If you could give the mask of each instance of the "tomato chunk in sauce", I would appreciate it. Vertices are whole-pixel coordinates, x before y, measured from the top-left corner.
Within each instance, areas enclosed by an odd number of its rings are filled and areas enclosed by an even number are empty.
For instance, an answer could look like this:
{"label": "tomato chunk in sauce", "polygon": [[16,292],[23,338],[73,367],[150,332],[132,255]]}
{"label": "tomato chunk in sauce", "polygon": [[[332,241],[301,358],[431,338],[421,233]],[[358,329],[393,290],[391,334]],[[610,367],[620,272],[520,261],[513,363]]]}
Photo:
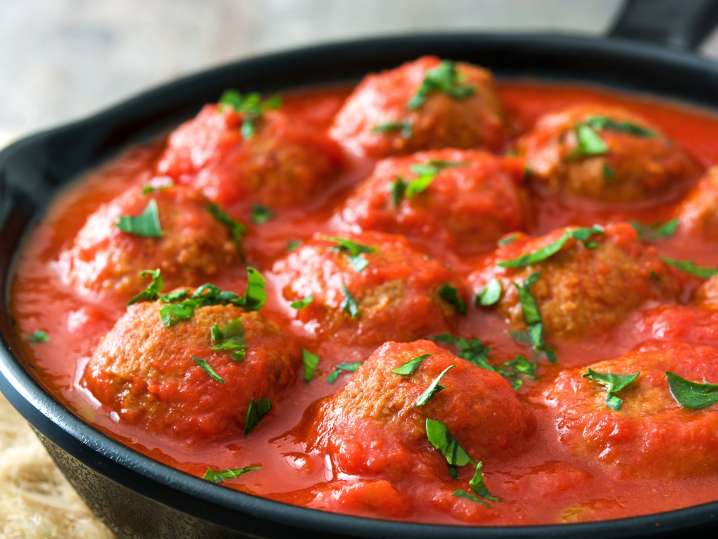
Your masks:
{"label": "tomato chunk in sauce", "polygon": [[468,525],[521,525],[590,521],[662,512],[718,499],[718,275],[718,117],[678,104],[579,85],[522,80],[498,81],[480,66],[426,57],[365,78],[359,85],[290,91],[278,97],[229,91],[161,139],[130,149],[69,185],[30,234],[18,258],[12,286],[12,313],[19,328],[14,346],[30,371],[54,396],[91,425],[156,460],[226,487],[314,509],[397,520]]}

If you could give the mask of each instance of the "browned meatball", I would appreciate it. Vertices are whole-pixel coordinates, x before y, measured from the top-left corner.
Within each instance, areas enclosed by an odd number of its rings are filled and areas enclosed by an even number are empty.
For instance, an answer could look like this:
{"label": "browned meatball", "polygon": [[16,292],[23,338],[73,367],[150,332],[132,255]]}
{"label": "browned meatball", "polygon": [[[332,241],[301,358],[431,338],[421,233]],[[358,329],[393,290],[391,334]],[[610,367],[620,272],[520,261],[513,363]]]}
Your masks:
{"label": "browned meatball", "polygon": [[[438,242],[465,254],[484,249],[506,233],[524,228],[529,217],[527,196],[521,186],[523,172],[521,164],[515,159],[496,157],[486,152],[443,149],[386,159],[378,163],[372,175],[359,186],[338,211],[335,219],[339,226],[351,229],[374,230],[404,234],[433,243]],[[427,177],[431,178],[425,189],[415,192]]]}
{"label": "browned meatball", "polygon": [[718,275],[709,279],[696,290],[694,298],[694,302],[701,307],[713,310],[718,310]]}
{"label": "browned meatball", "polygon": [[526,159],[527,172],[537,182],[546,184],[551,190],[609,203],[644,202],[680,190],[685,181],[698,173],[697,163],[645,120],[619,108],[592,105],[575,107],[556,113],[551,113],[540,118],[534,128],[518,142],[519,151]]}
{"label": "browned meatball", "polygon": [[[281,287],[283,298],[288,302],[294,302],[311,296],[312,300],[307,306],[294,310],[294,315],[307,331],[339,342],[367,345],[381,343],[388,340],[409,340],[447,330],[447,321],[455,316],[457,307],[439,296],[444,284],[457,289],[457,295],[461,295],[458,285],[451,285],[451,275],[443,265],[412,247],[404,237],[378,233],[366,233],[335,238],[320,235],[276,263],[273,270]],[[341,247],[342,240],[350,241],[364,251],[355,255]]]}
{"label": "browned meatball", "polygon": [[353,92],[337,115],[330,134],[355,154],[378,157],[433,148],[452,147],[458,148],[481,147],[495,150],[502,146],[505,136],[504,118],[501,104],[495,90],[493,77],[489,71],[470,64],[448,62],[432,56],[427,56],[381,73],[367,76]]}
{"label": "browned meatball", "polygon": [[[148,431],[182,440],[201,442],[242,433],[250,402],[269,398],[273,405],[283,389],[293,381],[299,365],[298,348],[289,336],[274,323],[257,313],[249,313],[230,305],[203,306],[197,309],[191,319],[167,327],[160,319],[161,302],[146,302],[130,306],[114,327],[101,341],[85,369],[81,382],[107,409],[118,415],[121,421],[142,426]],[[212,335],[214,325],[222,332],[219,337]],[[214,374],[200,364],[204,360]]]}
{"label": "browned meatball", "polygon": [[[626,224],[614,224],[593,234],[584,242],[569,236],[575,228],[558,229],[540,238],[519,237],[509,245],[498,250],[494,257],[488,260],[483,268],[470,275],[469,280],[478,294],[494,277],[500,282],[503,293],[496,308],[516,328],[525,328],[525,320],[517,286],[525,283],[531,274],[538,271],[538,278],[529,288],[539,310],[547,336],[565,338],[594,334],[618,324],[633,310],[649,299],[674,299],[680,291],[672,270],[661,261],[653,247],[641,243],[632,227]],[[562,248],[552,256],[542,261],[515,268],[500,266],[525,255],[532,254],[550,245],[555,245],[562,237],[566,238]]]}
{"label": "browned meatball", "polygon": [[684,200],[677,211],[680,221],[680,230],[709,241],[718,241],[718,166],[709,170],[707,175],[696,185]]}
{"label": "browned meatball", "polygon": [[[209,210],[209,201],[193,189],[181,186],[161,187],[151,192],[134,187],[100,207],[90,216],[70,247],[61,253],[58,268],[64,281],[82,292],[103,296],[109,294],[127,297],[138,293],[147,284],[138,272],[148,269],[161,269],[165,284],[170,288],[187,285],[197,285],[218,273],[222,269],[238,262],[238,246],[227,227],[218,221]],[[145,214],[144,223],[151,222],[150,229],[136,231],[118,224],[121,219],[136,218]]]}

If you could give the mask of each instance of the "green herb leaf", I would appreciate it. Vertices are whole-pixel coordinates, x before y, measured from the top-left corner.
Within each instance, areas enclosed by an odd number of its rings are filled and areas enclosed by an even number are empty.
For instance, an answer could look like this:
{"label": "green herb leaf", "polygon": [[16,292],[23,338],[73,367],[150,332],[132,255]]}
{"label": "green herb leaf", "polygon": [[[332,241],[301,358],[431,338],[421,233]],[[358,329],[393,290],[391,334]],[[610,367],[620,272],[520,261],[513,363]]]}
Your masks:
{"label": "green herb leaf", "polygon": [[457,288],[448,283],[443,283],[439,289],[438,292],[439,297],[454,308],[458,314],[463,315],[467,314],[467,309],[465,301],[460,297]]}
{"label": "green herb leaf", "polygon": [[140,237],[152,237],[157,238],[162,237],[163,233],[159,218],[159,213],[157,204],[155,200],[151,200],[141,214],[137,216],[120,216],[116,224],[117,228],[126,233]]}
{"label": "green herb leaf", "polygon": [[652,138],[656,136],[655,132],[637,124],[625,121],[618,121],[609,117],[603,116],[593,116],[586,119],[584,123],[596,130],[609,130],[628,134],[640,137]]}
{"label": "green herb leaf", "polygon": [[224,384],[225,382],[223,378],[215,371],[207,361],[197,356],[192,356],[193,361],[206,372],[209,377],[218,382]]}
{"label": "green herb leaf", "polygon": [[461,78],[456,68],[456,64],[451,61],[444,60],[436,67],[427,71],[423,81],[416,93],[408,103],[407,106],[411,111],[419,108],[423,105],[430,94],[434,92],[441,92],[446,94],[456,100],[462,100],[474,95],[475,89],[471,86],[461,84]]}
{"label": "green herb leaf", "polygon": [[519,235],[516,233],[511,233],[499,239],[497,243],[499,247],[504,247],[509,245],[518,239]]}
{"label": "green herb leaf", "polygon": [[31,343],[36,344],[40,344],[49,342],[49,336],[47,332],[43,330],[37,330],[27,335],[27,340]]}
{"label": "green herb leaf", "polygon": [[302,298],[294,301],[289,305],[294,309],[299,310],[307,307],[312,304],[314,298],[312,294],[310,294]]}
{"label": "green herb leaf", "polygon": [[522,376],[535,380],[537,377],[537,364],[529,360],[524,355],[517,355],[514,359],[505,362],[496,368],[496,371],[509,382],[514,390],[520,389],[524,382]]}
{"label": "green herb leaf", "polygon": [[718,274],[718,268],[705,267],[697,265],[690,261],[686,260],[680,260],[666,257],[662,257],[662,260],[667,264],[679,270],[690,274],[700,278],[707,279],[717,274]]}
{"label": "green herb leaf", "polygon": [[154,270],[144,270],[140,272],[140,277],[150,277],[151,281],[147,287],[138,294],[131,298],[127,305],[131,305],[139,302],[150,301],[155,301],[159,296],[164,285],[164,281],[159,268]]}
{"label": "green herb leaf", "polygon": [[214,323],[210,329],[211,342],[213,351],[229,351],[232,359],[235,361],[241,361],[246,356],[246,346],[244,328],[240,318],[235,318],[222,327]]}
{"label": "green herb leaf", "polygon": [[343,372],[354,372],[361,366],[362,362],[360,361],[356,361],[354,362],[350,362],[340,363],[336,365],[334,370],[327,378],[327,382],[331,384],[335,382]]}
{"label": "green herb leaf", "polygon": [[259,204],[254,204],[251,208],[250,217],[251,221],[255,224],[263,224],[271,220],[274,216],[274,212],[269,207]]}
{"label": "green herb leaf", "polygon": [[530,291],[531,286],[537,281],[540,275],[538,272],[533,272],[526,280],[523,284],[513,283],[517,290],[522,310],[523,317],[528,329],[528,334],[530,339],[531,347],[536,351],[544,354],[548,360],[553,363],[557,360],[554,351],[546,344],[544,336],[544,328],[540,312],[535,299]]}
{"label": "green herb leaf", "polygon": [[249,404],[246,415],[245,421],[244,434],[247,435],[253,430],[264,416],[269,413],[272,408],[272,402],[268,399],[252,399]]}
{"label": "green herb leaf", "polygon": [[180,322],[190,320],[193,316],[194,312],[198,305],[193,300],[187,300],[187,302],[179,303],[170,303],[160,308],[160,320],[165,327],[170,327]]}
{"label": "green herb leaf", "polygon": [[575,131],[577,142],[576,146],[569,156],[570,158],[599,156],[608,153],[609,149],[607,144],[593,128],[585,123],[581,123],[575,127]]}
{"label": "green herb leaf", "polygon": [[412,137],[413,131],[411,122],[407,121],[391,121],[378,124],[372,128],[372,132],[381,134],[388,133],[399,132],[402,138],[408,139]]}
{"label": "green herb leaf", "polygon": [[398,207],[406,194],[407,184],[402,178],[398,177],[390,183],[390,187],[389,189],[393,207]]}
{"label": "green herb leaf", "polygon": [[249,311],[258,311],[265,305],[267,297],[265,287],[266,281],[259,271],[253,267],[247,266],[246,270],[247,274],[247,287],[243,296],[237,301],[232,303]]}
{"label": "green herb leaf", "polygon": [[437,393],[445,388],[439,384],[441,380],[446,374],[450,370],[455,367],[455,365],[451,365],[446,368],[435,378],[434,378],[430,384],[415,401],[414,406],[417,407],[421,407],[427,404],[433,397]]}
{"label": "green herb leaf", "polygon": [[615,178],[615,171],[612,166],[608,163],[603,163],[602,170],[603,176],[606,181],[606,182],[610,182],[614,180]]}
{"label": "green herb leaf", "polygon": [[347,238],[335,236],[325,236],[323,240],[335,243],[333,250],[344,253],[348,258],[351,265],[358,272],[362,271],[368,266],[368,261],[363,254],[373,253],[377,250],[375,247],[361,244]]}
{"label": "green herb leaf", "polygon": [[203,479],[215,483],[219,483],[237,478],[247,473],[260,470],[262,467],[259,465],[252,465],[239,468],[235,468],[219,470],[208,468],[203,477]]}
{"label": "green herb leaf", "polygon": [[261,119],[264,111],[278,109],[282,103],[281,96],[276,95],[263,100],[260,93],[252,92],[242,94],[236,90],[231,89],[224,92],[219,101],[220,109],[231,108],[242,115],[243,119],[241,130],[243,138],[247,139],[251,138],[256,134],[257,122]]}
{"label": "green herb leaf", "polygon": [[287,243],[287,252],[291,252],[290,253],[294,251],[302,245],[302,241],[300,240],[288,240]]}
{"label": "green herb leaf", "polygon": [[661,240],[672,236],[677,230],[679,223],[679,219],[673,219],[664,223],[646,224],[636,221],[632,221],[631,224],[642,240],[653,242]]}
{"label": "green herb leaf", "polygon": [[479,497],[472,494],[463,489],[458,489],[453,492],[453,496],[467,499],[476,503],[489,507],[491,505],[486,501]]}
{"label": "green herb leaf", "polygon": [[168,189],[174,186],[174,184],[171,180],[167,180],[160,183],[158,182],[145,184],[142,186],[141,193],[142,195],[146,196],[150,194]]}
{"label": "green herb leaf", "polygon": [[316,369],[320,361],[320,357],[317,355],[305,349],[302,349],[303,375],[304,381],[307,383],[311,382],[315,377]]}
{"label": "green herb leaf", "polygon": [[593,381],[603,386],[606,390],[606,403],[608,407],[616,411],[620,410],[623,400],[616,395],[636,381],[640,374],[639,372],[631,374],[625,375],[609,373],[603,373],[597,372],[589,368],[587,372],[582,375],[582,377]]}
{"label": "green herb leaf", "polygon": [[428,162],[415,164],[411,166],[411,171],[418,176],[408,181],[406,185],[405,196],[410,199],[415,197],[424,192],[429,188],[438,174],[444,169],[464,166],[464,162],[458,162],[438,160],[429,160]]}
{"label": "green herb leaf", "polygon": [[509,268],[517,268],[532,265],[548,259],[560,251],[569,239],[574,239],[583,243],[586,247],[591,248],[588,240],[595,235],[603,235],[605,230],[600,226],[596,225],[588,228],[578,228],[566,230],[558,239],[530,253],[525,254],[513,259],[503,260],[497,263],[500,267]]}
{"label": "green herb leaf", "polygon": [[359,306],[357,301],[355,297],[351,294],[346,285],[342,284],[342,288],[344,297],[340,306],[341,310],[349,315],[353,319],[357,319],[359,316]]}
{"label": "green herb leaf", "polygon": [[236,221],[223,210],[219,205],[212,203],[207,205],[207,209],[212,216],[221,224],[226,227],[229,232],[232,239],[237,246],[241,246],[241,242],[246,232],[246,226],[240,222]]}
{"label": "green herb leaf", "polygon": [[480,339],[468,339],[447,334],[441,334],[431,338],[436,342],[450,345],[455,347],[457,352],[456,355],[480,367],[490,370],[494,370],[493,366],[488,361],[488,357],[490,349]]}
{"label": "green herb leaf", "polygon": [[678,404],[685,408],[693,410],[697,410],[706,408],[714,404],[718,403],[718,384],[706,383],[701,383],[690,381],[674,373],[669,371],[666,375],[671,393]]}
{"label": "green herb leaf", "polygon": [[476,463],[473,475],[469,482],[469,485],[472,491],[481,498],[494,502],[499,501],[497,497],[491,495],[485,484],[483,473],[483,463],[480,461]]}
{"label": "green herb leaf", "polygon": [[500,281],[496,278],[492,278],[475,297],[475,302],[476,306],[488,307],[496,304],[500,300],[502,293],[502,286]]}
{"label": "green herb leaf", "polygon": [[445,424],[438,420],[432,419],[427,417],[425,423],[425,427],[427,438],[430,444],[443,455],[447,462],[451,466],[463,466],[472,462],[470,457],[451,434]]}
{"label": "green herb leaf", "polygon": [[414,373],[423,362],[431,356],[431,354],[424,354],[413,358],[407,362],[391,370],[394,373],[403,376],[409,376]]}

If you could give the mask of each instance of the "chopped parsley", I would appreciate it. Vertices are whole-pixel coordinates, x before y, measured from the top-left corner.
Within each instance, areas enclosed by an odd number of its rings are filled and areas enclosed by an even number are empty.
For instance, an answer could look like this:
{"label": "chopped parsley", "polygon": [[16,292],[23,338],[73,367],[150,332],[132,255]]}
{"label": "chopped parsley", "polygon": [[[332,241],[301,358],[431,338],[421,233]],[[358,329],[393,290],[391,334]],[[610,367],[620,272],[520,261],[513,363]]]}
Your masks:
{"label": "chopped parsley", "polygon": [[389,184],[389,190],[391,199],[393,207],[398,207],[401,203],[404,197],[406,192],[407,184],[402,178],[398,177]]}
{"label": "chopped parsley", "polygon": [[476,306],[488,307],[496,304],[500,300],[502,293],[502,286],[500,281],[496,278],[492,278],[475,297],[475,302]]}
{"label": "chopped parsley", "polygon": [[244,434],[247,435],[255,428],[262,418],[270,412],[272,408],[272,402],[268,399],[252,399],[249,404],[246,415],[244,430]]}
{"label": "chopped parsley", "polygon": [[272,209],[266,206],[259,204],[255,204],[251,206],[250,214],[250,218],[253,223],[258,225],[260,224],[264,224],[273,218],[275,214]]}
{"label": "chopped parsley", "polygon": [[140,237],[150,237],[157,238],[162,237],[163,233],[159,218],[159,213],[157,204],[155,200],[150,200],[143,212],[137,216],[120,216],[115,224],[117,228],[126,233]]}
{"label": "chopped parsley", "polygon": [[427,190],[441,171],[448,168],[464,166],[464,162],[457,162],[433,159],[423,163],[417,163],[411,166],[411,172],[417,176],[407,181],[400,177],[398,177],[390,183],[390,193],[393,206],[397,207],[404,198],[411,199],[421,194]]}
{"label": "chopped parsley", "polygon": [[[632,122],[618,121],[605,116],[592,116],[581,122],[575,126],[574,131],[576,136],[577,144],[573,151],[569,154],[569,158],[592,157],[606,154],[610,149],[598,132],[602,130],[609,130],[628,134],[639,137],[655,137],[655,132]],[[606,174],[607,169],[604,166],[604,177],[609,180],[613,179],[614,175],[613,170],[609,167]]]}
{"label": "chopped parsley", "polygon": [[246,225],[235,220],[230,216],[218,205],[213,203],[209,203],[207,209],[212,216],[221,224],[227,228],[233,241],[239,246],[246,232]]}
{"label": "chopped parsley", "polygon": [[192,356],[192,360],[201,368],[206,372],[209,377],[218,382],[224,384],[225,382],[223,378],[216,372],[206,360],[197,356]]}
{"label": "chopped parsley", "polygon": [[538,279],[541,273],[533,272],[522,284],[514,283],[518,293],[524,320],[527,326],[529,339],[532,349],[537,352],[543,353],[550,362],[556,362],[555,352],[545,342],[543,321],[535,299],[531,293],[530,288]]}
{"label": "chopped parsley", "polygon": [[591,116],[583,122],[596,130],[609,130],[628,134],[639,137],[652,138],[656,136],[655,132],[637,124],[626,121],[618,121],[609,117],[603,116]]}
{"label": "chopped parsley", "polygon": [[275,95],[263,100],[260,93],[256,92],[251,92],[243,94],[231,88],[223,93],[219,101],[220,109],[231,108],[243,116],[243,122],[241,128],[241,133],[244,139],[251,139],[256,133],[257,127],[257,123],[262,117],[264,112],[268,110],[276,110],[281,106],[282,102],[281,96]]}
{"label": "chopped parsley", "polygon": [[127,305],[131,305],[140,302],[157,300],[164,285],[164,280],[159,269],[154,270],[143,270],[138,274],[142,277],[150,277],[151,280],[147,287],[138,294],[131,298]]}
{"label": "chopped parsley", "polygon": [[425,423],[425,427],[427,438],[430,444],[443,455],[449,466],[454,467],[463,466],[472,462],[471,458],[458,442],[451,434],[445,424],[438,420],[432,419],[427,417]]}
{"label": "chopped parsley", "polygon": [[678,227],[679,223],[679,219],[673,219],[664,223],[646,224],[636,221],[632,221],[631,224],[642,240],[652,242],[658,241],[670,237],[674,235]]}
{"label": "chopped parsley", "polygon": [[27,340],[31,343],[36,344],[40,344],[49,342],[49,336],[47,332],[43,330],[37,330],[27,335]]}
{"label": "chopped parsley", "polygon": [[436,377],[432,381],[428,387],[419,395],[414,404],[415,407],[421,407],[427,404],[433,397],[436,393],[444,389],[444,386],[440,385],[441,379],[456,365],[449,365]]}
{"label": "chopped parsley", "polygon": [[707,279],[718,274],[718,268],[714,268],[696,265],[695,263],[687,260],[680,260],[667,257],[661,257],[665,263],[679,270],[703,279]]}
{"label": "chopped parsley", "polygon": [[287,252],[292,252],[299,248],[302,244],[302,240],[288,240],[287,243]]}
{"label": "chopped parsley", "polygon": [[290,305],[293,309],[300,310],[307,307],[312,304],[314,298],[312,294],[306,296],[297,300],[293,301]]}
{"label": "chopped parsley", "polygon": [[342,373],[349,372],[353,373],[361,366],[362,362],[360,361],[356,361],[354,362],[350,362],[340,363],[336,365],[333,371],[327,378],[327,383],[333,384],[339,377]]}
{"label": "chopped parsley", "polygon": [[456,64],[452,61],[444,60],[437,66],[427,71],[421,84],[416,93],[406,105],[411,111],[419,108],[423,105],[430,94],[436,92],[442,92],[456,100],[462,100],[474,95],[475,89],[469,85],[461,84],[461,77],[456,68]]}
{"label": "chopped parsley", "polygon": [[463,315],[467,314],[467,309],[465,301],[460,297],[457,288],[448,283],[443,283],[439,289],[438,293],[439,297],[454,308],[458,314]]}
{"label": "chopped parsley", "polygon": [[318,365],[320,361],[320,357],[317,355],[305,349],[302,349],[303,377],[305,382],[308,383],[314,379]]}
{"label": "chopped parsley", "polygon": [[341,310],[349,315],[353,319],[357,319],[359,316],[359,307],[358,303],[356,299],[351,293],[346,286],[347,285],[342,284],[342,289],[344,297],[340,305]]}
{"label": "chopped parsley", "polygon": [[458,337],[448,334],[441,334],[432,338],[436,342],[454,346],[457,351],[457,356],[462,358],[478,366],[489,370],[493,370],[493,366],[488,362],[489,348],[480,339],[467,339],[462,337]]}
{"label": "chopped parsley", "polygon": [[576,141],[577,141],[576,147],[569,153],[569,158],[586,157],[600,156],[606,154],[609,150],[608,146],[593,127],[585,123],[580,123],[575,128]]}
{"label": "chopped parsley", "polygon": [[361,244],[347,238],[336,236],[324,236],[324,240],[335,244],[332,250],[343,253],[347,256],[352,267],[358,272],[362,271],[368,266],[368,261],[364,255],[366,254],[373,253],[377,251],[376,247]]}
{"label": "chopped parsley", "polygon": [[587,372],[582,375],[582,377],[593,381],[603,386],[606,390],[606,405],[613,410],[618,411],[621,407],[623,400],[617,396],[617,393],[625,389],[636,381],[640,374],[640,372],[625,375],[609,373],[603,373],[597,372],[589,368]]}
{"label": "chopped parsley", "polygon": [[674,373],[669,371],[666,375],[671,394],[679,405],[686,409],[697,410],[706,408],[714,404],[718,403],[718,384],[705,383],[701,383],[690,381]]}
{"label": "chopped parsley", "polygon": [[372,132],[381,134],[398,132],[402,138],[406,139],[411,138],[413,131],[413,127],[411,121],[390,121],[375,125],[372,129]]}
{"label": "chopped parsley", "polygon": [[564,231],[562,235],[556,240],[532,252],[520,256],[516,258],[499,261],[498,266],[506,268],[519,268],[535,264],[546,260],[560,251],[569,239],[574,239],[583,243],[585,247],[590,248],[596,247],[588,240],[595,235],[603,235],[604,231],[601,226],[595,225],[596,226],[571,229]]}
{"label": "chopped parsley", "polygon": [[247,473],[260,470],[262,467],[259,465],[252,465],[243,467],[219,470],[215,470],[211,468],[207,469],[202,479],[215,483],[219,483],[237,478]]}
{"label": "chopped parsley", "polygon": [[214,351],[229,351],[231,358],[235,361],[241,361],[245,357],[247,348],[246,347],[244,328],[240,318],[235,318],[222,327],[214,323],[210,329],[211,349]]}
{"label": "chopped parsley", "polygon": [[423,362],[431,356],[431,354],[423,354],[418,356],[411,359],[405,363],[391,370],[394,373],[403,376],[409,376],[415,372]]}
{"label": "chopped parsley", "polygon": [[524,355],[518,355],[512,360],[507,361],[496,367],[496,371],[508,381],[514,390],[518,390],[523,385],[524,381],[522,377],[526,377],[533,380],[537,379],[537,364],[529,360]]}

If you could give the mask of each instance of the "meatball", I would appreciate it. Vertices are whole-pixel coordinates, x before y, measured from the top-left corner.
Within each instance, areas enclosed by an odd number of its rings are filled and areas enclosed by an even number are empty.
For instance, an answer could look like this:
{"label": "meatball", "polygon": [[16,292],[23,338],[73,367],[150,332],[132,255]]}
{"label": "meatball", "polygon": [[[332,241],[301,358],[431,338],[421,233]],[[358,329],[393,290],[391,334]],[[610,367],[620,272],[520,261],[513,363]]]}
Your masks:
{"label": "meatball", "polygon": [[699,306],[706,309],[718,310],[718,274],[709,279],[696,290],[694,298],[694,302]]}
{"label": "meatball", "polygon": [[718,346],[718,310],[701,308],[700,306],[676,305],[668,304],[649,309],[641,313],[640,317],[636,323],[634,331],[641,340],[665,340],[669,341],[676,340],[698,344],[707,344],[713,346]]}
{"label": "meatball", "polygon": [[463,63],[456,64],[431,56],[418,59],[391,70],[367,76],[352,93],[336,117],[329,134],[354,154],[378,157],[434,148],[451,147],[461,148],[480,147],[495,150],[501,147],[505,138],[505,123],[501,103],[494,87],[494,81],[490,72],[477,66]]}
{"label": "meatball", "polygon": [[169,137],[166,149],[158,164],[158,170],[181,183],[190,184],[201,190],[211,199],[225,205],[257,203],[277,208],[284,208],[302,205],[323,186],[339,165],[340,151],[327,137],[310,127],[296,123],[279,111],[267,111],[257,123],[256,132],[248,138],[242,131],[244,116],[227,106],[206,105],[197,116],[179,127]]}
{"label": "meatball", "polygon": [[[506,233],[524,228],[528,219],[528,198],[521,186],[523,171],[517,160],[497,157],[481,151],[466,151],[446,149],[419,153],[410,156],[385,159],[377,165],[371,177],[363,182],[338,211],[335,220],[340,226],[362,230],[376,230],[403,234],[433,242],[437,241],[465,253],[474,252],[491,244]],[[428,176],[430,184],[417,193],[414,188],[421,185]]]}
{"label": "meatball", "polygon": [[[284,258],[276,262],[272,270],[287,302],[295,302],[311,297],[311,303],[293,311],[294,318],[309,332],[322,337],[331,336],[332,341],[360,345],[375,345],[390,340],[408,340],[447,330],[447,324],[456,314],[458,308],[440,297],[442,290],[453,287],[459,300],[463,301],[459,287],[452,285],[450,272],[437,261],[413,248],[404,237],[378,233],[339,237],[317,236]],[[356,254],[342,246],[347,244],[365,252]]]}
{"label": "meatball", "polygon": [[[100,207],[91,215],[70,246],[59,257],[58,269],[64,282],[84,293],[106,296],[128,297],[142,290],[146,284],[139,271],[149,269],[161,269],[165,283],[170,287],[199,284],[238,261],[238,246],[230,231],[212,215],[209,209],[209,201],[202,195],[189,187],[172,186],[158,188],[152,191],[134,187]],[[145,221],[158,221],[161,237],[157,235],[158,230],[134,231],[119,225],[121,218],[143,216]]]}
{"label": "meatball", "polygon": [[[317,446],[327,451],[338,470],[350,474],[382,474],[389,478],[400,478],[409,474],[430,477],[447,477],[445,460],[428,442],[425,427],[426,418],[441,421],[472,459],[495,460],[519,450],[534,429],[534,418],[519,400],[509,384],[497,373],[481,368],[442,349],[430,341],[421,340],[408,343],[388,342],[376,349],[355,373],[343,389],[323,403],[317,421]],[[417,407],[416,402],[435,378],[448,368],[441,380],[442,390],[435,393],[425,405]],[[427,356],[412,374],[402,376],[392,371],[419,356]]]}
{"label": "meatball", "polygon": [[[620,477],[640,477],[661,479],[711,473],[718,470],[718,409],[714,406],[699,410],[684,409],[673,398],[668,386],[666,372],[670,371],[690,380],[718,382],[718,348],[672,342],[648,345],[626,355],[591,365],[587,368],[564,370],[544,393],[545,400],[551,409],[559,440],[578,456],[605,464]],[[589,368],[598,373],[627,374],[640,373],[637,379],[617,395],[623,400],[618,410],[610,409],[606,403],[606,389],[599,384],[583,376]]]}
{"label": "meatball", "polygon": [[[509,245],[499,249],[480,269],[468,277],[477,294],[493,279],[499,280],[503,293],[495,308],[517,329],[525,328],[524,314],[518,290],[519,285],[525,286],[530,275],[536,272],[538,276],[529,290],[537,305],[547,337],[574,338],[600,332],[618,324],[634,309],[650,299],[671,299],[677,296],[680,288],[673,270],[661,261],[653,247],[641,243],[631,225],[621,223],[604,227],[594,227],[594,233],[584,241],[571,236],[578,230],[588,231],[572,227],[556,230],[543,237],[535,238],[520,235]],[[521,267],[501,267],[506,264],[550,246],[554,246],[565,240],[563,247],[553,255],[538,262]]]}
{"label": "meatball", "polygon": [[681,204],[677,211],[680,221],[680,230],[705,240],[714,241],[718,240],[718,166],[710,169],[706,177],[701,180],[691,191]]}
{"label": "meatball", "polygon": [[536,182],[546,184],[551,190],[606,203],[621,203],[640,202],[666,195],[698,172],[696,163],[654,127],[641,118],[619,108],[592,105],[573,107],[557,113],[551,113],[541,117],[531,132],[525,135],[518,143],[519,153],[525,157],[527,172]]}
{"label": "meatball", "polygon": [[[293,381],[300,364],[297,345],[278,326],[258,313],[248,313],[231,305],[213,305],[198,308],[190,320],[166,327],[161,321],[160,313],[163,303],[145,302],[132,305],[100,342],[85,369],[80,383],[100,402],[124,422],[139,425],[150,432],[182,440],[187,439],[195,443],[240,434],[245,428],[245,420],[250,402],[268,399],[274,404],[281,391]],[[214,335],[217,329],[225,335],[218,340]],[[227,347],[227,342],[238,345]]]}

